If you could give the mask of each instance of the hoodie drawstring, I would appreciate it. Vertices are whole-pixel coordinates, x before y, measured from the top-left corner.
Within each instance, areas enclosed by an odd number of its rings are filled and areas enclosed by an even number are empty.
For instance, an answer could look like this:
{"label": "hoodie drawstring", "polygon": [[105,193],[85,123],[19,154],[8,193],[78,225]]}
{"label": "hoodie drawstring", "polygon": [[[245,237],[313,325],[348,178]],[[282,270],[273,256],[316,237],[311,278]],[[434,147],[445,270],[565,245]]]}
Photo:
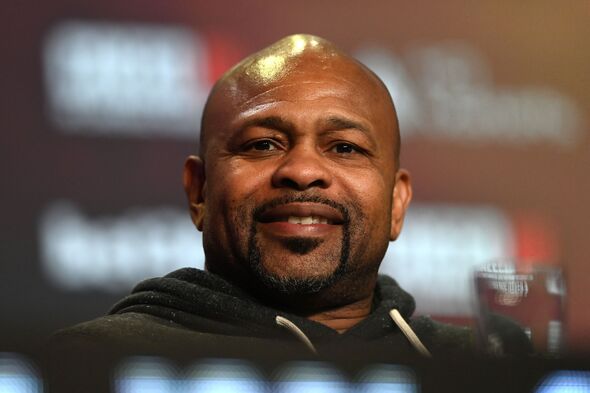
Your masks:
{"label": "hoodie drawstring", "polygon": [[276,323],[280,326],[285,328],[294,334],[300,341],[304,343],[309,350],[313,353],[317,355],[317,350],[303,331],[292,322],[286,318],[279,315],[277,315],[275,319]]}
{"label": "hoodie drawstring", "polygon": [[432,355],[428,350],[423,344],[409,325],[404,319],[397,309],[393,308],[395,309],[390,310],[389,314],[392,319],[406,337],[412,346],[422,355],[431,359]]}
{"label": "hoodie drawstring", "polygon": [[[413,347],[422,355],[428,358],[432,357],[431,353],[427,349],[420,340],[415,333],[401,315],[398,310],[394,308],[395,309],[390,310],[389,315]],[[288,330],[296,336],[312,353],[317,354],[317,350],[305,333],[291,321],[284,317],[277,315],[275,319],[276,324]]]}

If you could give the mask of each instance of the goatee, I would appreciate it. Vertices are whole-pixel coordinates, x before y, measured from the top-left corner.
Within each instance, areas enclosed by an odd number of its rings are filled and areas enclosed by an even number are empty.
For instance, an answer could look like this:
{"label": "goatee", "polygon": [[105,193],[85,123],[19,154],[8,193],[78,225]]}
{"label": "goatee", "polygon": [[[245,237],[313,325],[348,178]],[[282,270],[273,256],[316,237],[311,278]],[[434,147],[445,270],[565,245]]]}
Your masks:
{"label": "goatee", "polygon": [[[320,197],[299,195],[300,196],[290,196],[274,199],[259,206],[254,210],[252,224],[249,231],[248,250],[248,263],[252,271],[260,282],[268,289],[280,292],[286,295],[307,294],[316,293],[330,286],[346,273],[349,264],[350,248],[350,212],[345,206],[328,199]],[[262,261],[262,249],[257,240],[257,228],[258,218],[265,210],[273,208],[279,205],[298,202],[321,203],[336,209],[340,212],[343,218],[341,246],[339,252],[334,252],[329,258],[338,260],[337,268],[329,274],[325,276],[304,278],[279,276],[267,271]],[[299,255],[304,256],[312,252],[322,245],[323,239],[300,237],[295,237],[280,241],[287,251]]]}

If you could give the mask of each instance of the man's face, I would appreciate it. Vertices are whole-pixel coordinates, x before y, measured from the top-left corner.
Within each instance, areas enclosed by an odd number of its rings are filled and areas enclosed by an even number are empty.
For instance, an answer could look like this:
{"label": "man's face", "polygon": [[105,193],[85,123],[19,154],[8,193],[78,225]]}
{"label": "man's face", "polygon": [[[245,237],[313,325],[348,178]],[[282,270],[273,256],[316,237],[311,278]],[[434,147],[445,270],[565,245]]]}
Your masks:
{"label": "man's face", "polygon": [[374,278],[390,239],[395,237],[399,228],[392,218],[392,200],[396,174],[393,130],[397,127],[392,109],[378,85],[354,65],[346,63],[327,71],[313,66],[305,67],[278,81],[267,83],[241,83],[222,93],[208,127],[209,131],[205,154],[205,178],[200,195],[204,203],[204,218],[195,220],[203,231],[207,268],[230,278],[253,277],[266,287],[286,293],[314,293],[343,280],[362,282]]}

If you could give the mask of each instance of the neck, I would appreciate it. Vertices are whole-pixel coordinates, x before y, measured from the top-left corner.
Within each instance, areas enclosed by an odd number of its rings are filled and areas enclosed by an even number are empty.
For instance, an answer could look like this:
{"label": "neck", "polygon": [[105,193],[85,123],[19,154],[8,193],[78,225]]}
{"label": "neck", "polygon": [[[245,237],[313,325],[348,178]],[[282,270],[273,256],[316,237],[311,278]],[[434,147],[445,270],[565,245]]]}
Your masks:
{"label": "neck", "polygon": [[312,314],[307,316],[308,319],[318,322],[341,333],[345,332],[366,318],[370,314],[372,306],[373,295],[372,294],[367,298],[362,299],[354,303],[341,307]]}
{"label": "neck", "polygon": [[332,286],[316,293],[306,294],[291,294],[287,295],[274,293],[261,296],[260,299],[272,299],[271,307],[281,310],[315,321],[339,332],[343,333],[370,315],[372,309],[376,277],[370,277],[365,279],[357,278],[353,280],[343,280]]}

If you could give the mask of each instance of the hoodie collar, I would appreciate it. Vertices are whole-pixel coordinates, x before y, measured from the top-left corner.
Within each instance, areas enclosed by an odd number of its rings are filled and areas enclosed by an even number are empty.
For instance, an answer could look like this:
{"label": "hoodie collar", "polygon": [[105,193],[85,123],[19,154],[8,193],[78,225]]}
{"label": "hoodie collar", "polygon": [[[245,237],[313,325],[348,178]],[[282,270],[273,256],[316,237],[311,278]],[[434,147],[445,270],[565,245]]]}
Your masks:
{"label": "hoodie collar", "polygon": [[217,275],[194,268],[184,268],[173,272],[163,277],[146,280],[138,284],[129,295],[113,306],[109,314],[117,314],[129,312],[138,312],[152,315],[169,320],[193,330],[214,333],[261,337],[283,337],[287,333],[276,325],[276,316],[281,315],[293,322],[313,341],[352,339],[372,340],[392,333],[395,327],[387,313],[393,308],[397,308],[405,319],[409,318],[414,311],[415,305],[413,298],[398,285],[391,277],[379,276],[375,292],[374,306],[370,315],[345,333],[341,334],[317,322],[262,305],[246,293]]}

